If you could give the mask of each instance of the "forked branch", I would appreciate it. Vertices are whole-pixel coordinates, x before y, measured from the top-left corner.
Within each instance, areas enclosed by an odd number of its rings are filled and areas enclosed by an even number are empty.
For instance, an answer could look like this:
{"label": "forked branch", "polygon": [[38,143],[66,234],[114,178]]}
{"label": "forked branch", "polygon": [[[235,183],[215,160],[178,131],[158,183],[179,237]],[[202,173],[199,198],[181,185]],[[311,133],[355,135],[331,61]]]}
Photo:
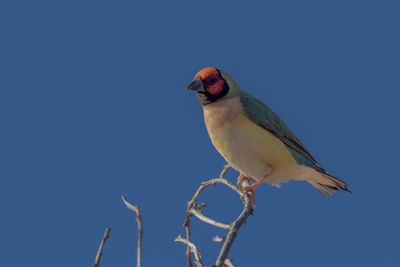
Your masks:
{"label": "forked branch", "polygon": [[[251,201],[253,197],[252,193],[250,192],[245,193],[236,186],[224,178],[225,175],[231,166],[226,165],[220,175],[220,178],[216,178],[202,183],[194,195],[192,199],[188,202],[188,206],[184,226],[186,230],[186,239],[183,239],[180,234],[175,240],[185,243],[187,246],[187,252],[188,267],[193,267],[191,256],[191,252],[195,255],[196,263],[198,267],[203,265],[201,258],[200,252],[190,240],[191,236],[190,228],[191,224],[191,219],[193,215],[204,222],[223,229],[230,230],[224,239],[218,239],[218,242],[224,242],[216,262],[214,266],[218,267],[227,266],[234,266],[231,260],[227,259],[230,250],[240,228],[246,220],[253,212]],[[214,185],[220,183],[225,185],[231,189],[239,195],[243,201],[244,206],[243,210],[237,219],[230,224],[229,225],[221,223],[207,217],[201,213],[201,209],[207,205],[205,204],[198,205],[196,202],[201,192],[210,185]],[[244,180],[243,186],[249,186],[248,180]]]}
{"label": "forked branch", "polygon": [[194,254],[195,258],[195,262],[197,267],[203,267],[203,263],[201,257],[200,251],[197,249],[195,245],[188,240],[183,238],[181,234],[180,234],[173,240],[176,242],[181,242],[185,244],[186,244],[190,251],[191,252]]}

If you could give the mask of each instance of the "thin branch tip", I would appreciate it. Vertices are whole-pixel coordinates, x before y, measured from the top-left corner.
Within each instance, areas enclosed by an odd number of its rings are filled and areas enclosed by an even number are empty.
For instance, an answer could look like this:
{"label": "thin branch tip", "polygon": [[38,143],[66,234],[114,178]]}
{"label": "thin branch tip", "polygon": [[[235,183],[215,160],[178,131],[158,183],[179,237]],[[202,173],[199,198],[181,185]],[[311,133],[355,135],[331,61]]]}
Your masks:
{"label": "thin branch tip", "polygon": [[226,238],[225,236],[221,237],[217,235],[216,236],[212,238],[212,241],[219,243],[224,242]]}
{"label": "thin branch tip", "polygon": [[140,267],[141,265],[141,253],[142,247],[143,231],[143,227],[142,218],[139,206],[137,205],[135,206],[128,202],[126,196],[122,196],[122,199],[126,207],[130,210],[134,211],[136,214],[136,219],[138,226],[138,233],[137,252],[137,267]]}
{"label": "thin branch tip", "polygon": [[111,230],[111,228],[106,228],[99,247],[98,250],[93,267],[99,267],[100,265],[101,256],[103,255],[103,249],[107,239],[109,238],[109,234]]}
{"label": "thin branch tip", "polygon": [[231,167],[228,163],[227,165],[225,165],[221,173],[220,174],[220,178],[224,178],[226,174]]}

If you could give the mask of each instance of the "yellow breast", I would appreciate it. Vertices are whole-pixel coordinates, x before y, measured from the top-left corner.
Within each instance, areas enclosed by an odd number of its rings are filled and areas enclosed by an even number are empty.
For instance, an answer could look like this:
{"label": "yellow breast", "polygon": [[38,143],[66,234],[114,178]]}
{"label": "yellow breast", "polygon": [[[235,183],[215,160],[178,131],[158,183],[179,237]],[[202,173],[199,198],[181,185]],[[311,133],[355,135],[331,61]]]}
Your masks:
{"label": "yellow breast", "polygon": [[224,127],[222,127],[217,131],[210,131],[210,137],[212,142],[219,152],[226,158],[231,160],[235,158],[235,152],[241,154],[247,155],[251,154],[257,157],[262,161],[272,166],[293,162],[293,159],[286,147],[277,137],[270,132],[252,122],[251,120],[244,115],[240,115],[237,119]]}
{"label": "yellow breast", "polygon": [[254,123],[238,108],[234,109],[227,107],[226,103],[222,107],[217,109],[219,113],[214,113],[210,114],[205,111],[205,120],[208,132],[214,146],[230,165],[245,174],[258,179],[267,174],[275,177],[278,181],[283,177],[290,176],[293,168],[295,161],[286,147],[275,135]]}

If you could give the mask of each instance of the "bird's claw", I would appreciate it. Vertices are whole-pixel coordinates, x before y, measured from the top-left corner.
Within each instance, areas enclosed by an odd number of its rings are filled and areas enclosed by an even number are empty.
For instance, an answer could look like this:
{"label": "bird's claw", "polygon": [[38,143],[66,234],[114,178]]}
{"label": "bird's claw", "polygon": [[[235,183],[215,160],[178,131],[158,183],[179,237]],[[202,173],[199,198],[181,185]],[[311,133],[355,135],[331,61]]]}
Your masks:
{"label": "bird's claw", "polygon": [[[255,208],[255,191],[259,185],[265,181],[267,177],[267,175],[257,181],[254,179],[250,177],[247,177],[242,174],[241,173],[238,180],[238,184],[241,191],[245,193],[251,192],[252,194],[252,207]],[[243,189],[242,183],[243,183],[245,179],[247,179],[251,181],[252,183],[251,185],[244,188]],[[243,200],[243,197],[242,198]]]}
{"label": "bird's claw", "polygon": [[250,177],[246,177],[245,175],[241,174],[240,173],[238,180],[237,185],[238,183],[239,189],[243,191],[243,185],[242,185],[243,183],[246,179],[253,183],[256,183],[256,180]]}
{"label": "bird's claw", "polygon": [[257,206],[253,205],[255,204],[255,190],[257,187],[258,186],[254,187],[253,188],[254,184],[253,183],[253,185],[245,187],[242,191],[247,194],[249,192],[253,193],[252,194],[252,207],[253,209]]}

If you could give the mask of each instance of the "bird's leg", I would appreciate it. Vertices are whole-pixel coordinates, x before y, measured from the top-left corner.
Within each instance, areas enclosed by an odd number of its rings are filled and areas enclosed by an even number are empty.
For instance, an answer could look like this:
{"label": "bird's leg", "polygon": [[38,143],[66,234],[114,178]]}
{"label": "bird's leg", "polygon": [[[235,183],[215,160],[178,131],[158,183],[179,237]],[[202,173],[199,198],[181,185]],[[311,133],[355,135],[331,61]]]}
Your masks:
{"label": "bird's leg", "polygon": [[257,183],[256,182],[253,178],[249,177],[246,177],[244,174],[240,173],[237,184],[239,185],[239,189],[242,190],[243,190],[243,185],[242,185],[244,181],[244,180],[248,179],[249,180],[253,183]]}
{"label": "bird's leg", "polygon": [[259,185],[265,181],[267,179],[268,175],[265,175],[265,176],[261,178],[261,179],[254,183],[252,185],[245,188],[244,189],[243,191],[247,193],[247,192],[251,191],[253,195],[252,204],[253,206],[255,203],[255,191]]}

